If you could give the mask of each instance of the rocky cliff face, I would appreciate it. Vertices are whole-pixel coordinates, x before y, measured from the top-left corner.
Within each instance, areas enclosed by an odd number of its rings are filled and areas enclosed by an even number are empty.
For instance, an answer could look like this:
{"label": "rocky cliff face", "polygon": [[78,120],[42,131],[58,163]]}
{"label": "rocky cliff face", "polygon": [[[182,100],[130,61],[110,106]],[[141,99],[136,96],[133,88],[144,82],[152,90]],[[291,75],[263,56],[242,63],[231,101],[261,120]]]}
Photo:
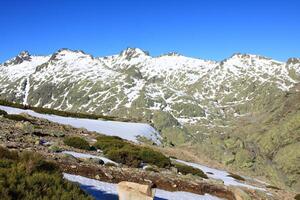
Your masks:
{"label": "rocky cliff face", "polygon": [[[70,111],[83,112],[138,118],[144,121],[150,122],[161,132],[166,144],[178,145],[189,143],[196,147],[198,152],[203,153],[230,166],[239,168],[243,170],[266,173],[276,182],[283,182],[295,188],[299,186],[299,142],[299,127],[300,123],[299,110],[299,103],[300,59],[295,58],[289,59],[286,63],[255,55],[237,54],[221,62],[209,61],[185,57],[175,53],[168,54],[157,57],[152,57],[140,49],[129,48],[116,55],[96,58],[81,51],[74,51],[67,49],[62,49],[49,56],[33,56],[26,52],[22,52],[16,57],[0,65],[0,98],[8,100],[31,105]],[[268,166],[268,169],[261,166]]]}

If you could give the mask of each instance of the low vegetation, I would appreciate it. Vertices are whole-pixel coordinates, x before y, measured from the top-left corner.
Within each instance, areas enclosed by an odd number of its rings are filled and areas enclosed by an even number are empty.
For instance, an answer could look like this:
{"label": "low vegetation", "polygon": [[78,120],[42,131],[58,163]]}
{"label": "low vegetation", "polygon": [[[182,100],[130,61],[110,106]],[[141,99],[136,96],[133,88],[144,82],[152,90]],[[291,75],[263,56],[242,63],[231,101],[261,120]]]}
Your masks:
{"label": "low vegetation", "polygon": [[40,155],[29,153],[25,153],[19,154],[14,151],[10,151],[0,146],[0,193],[1,199],[6,200],[14,199],[14,200],[49,199],[60,199],[65,200],[70,199],[89,200],[93,199],[88,196],[76,185],[64,180],[61,173],[58,168],[54,163],[44,160]]}
{"label": "low vegetation", "polygon": [[8,113],[6,111],[0,110],[0,115],[3,116],[7,115]]}
{"label": "low vegetation", "polygon": [[26,121],[30,122],[32,121],[24,116],[17,114],[8,114],[3,116],[5,117],[5,118],[16,121],[26,122]]}
{"label": "low vegetation", "polygon": [[[282,190],[280,188],[272,185],[268,185],[265,187],[276,190]],[[300,200],[300,199],[299,198],[299,200]]]}
{"label": "low vegetation", "polygon": [[90,150],[91,148],[88,142],[84,139],[80,137],[67,137],[64,139],[64,143],[69,146],[80,149],[86,150]]}
{"label": "low vegetation", "polygon": [[300,200],[300,194],[296,194],[294,198],[296,200]]}
{"label": "low vegetation", "polygon": [[171,164],[170,159],[161,153],[150,148],[144,147],[130,143],[118,137],[114,136],[103,136],[105,135],[97,137],[97,142],[93,145],[97,148],[103,150],[104,154],[109,158],[114,161],[120,163],[133,167],[140,167],[143,163],[152,164],[162,168],[170,167]]}
{"label": "low vegetation", "polygon": [[197,168],[195,168],[191,166],[186,165],[177,163],[176,163],[173,165],[177,168],[178,172],[179,172],[184,175],[190,174],[198,176],[203,178],[208,179],[207,175],[201,170]]}
{"label": "low vegetation", "polygon": [[23,122],[27,121],[31,121],[31,120],[22,115],[16,114],[9,114],[5,111],[4,110],[0,110],[0,116],[2,116],[8,119],[10,119],[16,121],[25,121]]}
{"label": "low vegetation", "polygon": [[[127,121],[125,122],[132,121],[137,121],[139,120],[134,120],[118,118],[113,116],[99,115],[83,113],[61,111],[53,109],[39,107],[35,107],[21,104],[17,103],[10,102],[5,100],[0,100],[0,105],[18,108],[23,109],[29,109],[34,111],[38,113],[45,114],[51,114],[66,117],[82,118],[93,119],[101,119],[115,121],[115,120],[122,121]],[[1,112],[0,114],[1,116]]]}
{"label": "low vegetation", "polygon": [[231,177],[237,180],[244,181],[246,180],[241,176],[236,174],[230,173],[230,174],[226,176]]}

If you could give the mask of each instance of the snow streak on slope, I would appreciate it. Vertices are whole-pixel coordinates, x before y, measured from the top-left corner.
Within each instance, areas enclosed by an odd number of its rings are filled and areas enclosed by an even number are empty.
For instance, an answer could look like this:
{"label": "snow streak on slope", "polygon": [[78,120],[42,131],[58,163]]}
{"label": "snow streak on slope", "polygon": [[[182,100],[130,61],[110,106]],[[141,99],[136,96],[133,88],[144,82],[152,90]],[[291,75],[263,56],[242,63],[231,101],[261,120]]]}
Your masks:
{"label": "snow streak on slope", "polygon": [[29,77],[26,78],[25,87],[25,93],[24,98],[23,105],[28,105],[28,98],[30,87]]}
{"label": "snow streak on slope", "polygon": [[235,186],[239,186],[248,188],[258,190],[266,191],[266,189],[242,183],[233,178],[228,175],[230,175],[228,172],[212,168],[198,164],[180,160],[177,159],[176,161],[184,164],[190,166],[197,168],[201,170],[206,173],[209,178],[215,179],[219,179],[223,181],[225,186],[226,185],[228,186],[230,185]]}
{"label": "snow streak on slope", "polygon": [[84,128],[90,131],[95,131],[107,135],[118,136],[124,139],[132,141],[137,142],[137,137],[145,137],[151,140],[157,144],[161,144],[160,143],[161,138],[159,134],[154,128],[147,124],[139,123],[122,122],[112,121],[106,121],[87,119],[77,118],[65,117],[53,115],[43,114],[37,113],[31,110],[26,110],[15,108],[4,106],[0,106],[0,109],[5,111],[9,114],[15,114],[26,113],[32,116],[49,120],[50,121],[62,124],[69,125],[78,128]]}
{"label": "snow streak on slope", "polygon": [[[97,200],[118,200],[118,196],[116,184],[115,184],[104,182],[99,181],[76,175],[75,175],[64,173],[64,178],[72,182],[79,183],[81,188],[96,199]],[[220,198],[206,194],[205,195],[201,195],[185,192],[171,192],[163,190],[157,189],[155,195],[155,200],[201,200],[220,200]]]}
{"label": "snow streak on slope", "polygon": [[100,159],[104,161],[104,163],[112,163],[117,165],[117,163],[107,158],[100,156],[91,155],[91,154],[80,153],[72,151],[62,151],[61,153],[74,156],[76,158],[92,159],[93,158]]}

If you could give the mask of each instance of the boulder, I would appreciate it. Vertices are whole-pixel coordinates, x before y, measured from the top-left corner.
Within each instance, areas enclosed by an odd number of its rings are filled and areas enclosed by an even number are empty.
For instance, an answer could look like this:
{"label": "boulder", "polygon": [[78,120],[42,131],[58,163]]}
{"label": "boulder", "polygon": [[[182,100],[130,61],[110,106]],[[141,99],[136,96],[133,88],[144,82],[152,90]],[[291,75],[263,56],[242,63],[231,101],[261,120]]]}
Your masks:
{"label": "boulder", "polygon": [[132,182],[129,182],[123,181],[119,183],[118,182],[117,188],[119,199],[120,200],[153,200],[155,193],[155,189],[150,185],[145,185]]}

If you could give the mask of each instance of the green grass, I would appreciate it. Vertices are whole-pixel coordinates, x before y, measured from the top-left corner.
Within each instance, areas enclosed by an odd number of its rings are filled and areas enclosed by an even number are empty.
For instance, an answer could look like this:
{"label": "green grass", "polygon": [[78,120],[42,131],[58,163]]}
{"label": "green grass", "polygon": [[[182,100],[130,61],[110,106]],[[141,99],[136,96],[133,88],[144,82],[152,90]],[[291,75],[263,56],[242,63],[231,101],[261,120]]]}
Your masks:
{"label": "green grass", "polygon": [[80,137],[67,137],[64,139],[64,143],[69,146],[80,149],[89,150],[90,150],[90,146],[88,142],[84,139]]}
{"label": "green grass", "polygon": [[78,185],[73,184],[63,179],[62,175],[58,167],[54,163],[44,160],[40,155],[30,152],[19,154],[14,151],[10,151],[0,146],[0,195],[2,200],[28,200],[39,199],[48,200],[57,199],[66,200],[70,199],[91,200],[92,198],[87,195],[80,189]]}
{"label": "green grass", "polygon": [[203,178],[208,179],[207,175],[201,170],[197,168],[195,168],[191,166],[186,165],[177,163],[176,163],[173,165],[177,168],[178,172],[182,173],[184,175],[190,174],[198,176]]}

